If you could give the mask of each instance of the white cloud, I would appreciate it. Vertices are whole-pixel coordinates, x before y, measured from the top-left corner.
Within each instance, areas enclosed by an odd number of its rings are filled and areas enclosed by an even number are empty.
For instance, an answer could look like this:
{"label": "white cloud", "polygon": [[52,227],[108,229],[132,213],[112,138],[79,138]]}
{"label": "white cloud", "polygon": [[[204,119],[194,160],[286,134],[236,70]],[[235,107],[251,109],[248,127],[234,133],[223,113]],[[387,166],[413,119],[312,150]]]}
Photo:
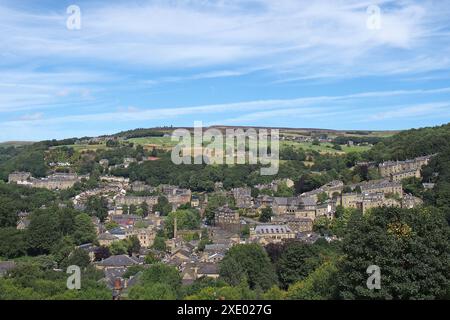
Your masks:
{"label": "white cloud", "polygon": [[[450,65],[446,58],[449,48],[448,42],[438,42],[439,37],[445,37],[437,27],[449,26],[444,19],[449,14],[449,6],[439,1],[424,2],[408,1],[397,2],[379,1],[382,12],[382,29],[374,31],[366,28],[366,8],[372,2],[348,1],[303,1],[291,0],[227,1],[209,2],[194,0],[189,2],[179,1],[155,1],[141,4],[85,3],[80,5],[82,10],[82,29],[78,31],[69,31],[65,29],[66,14],[30,14],[0,7],[0,25],[8,30],[0,41],[0,47],[4,53],[18,53],[18,57],[34,57],[62,59],[78,59],[117,62],[126,65],[135,65],[172,70],[176,67],[225,66],[230,64],[260,66],[271,65],[274,72],[292,72],[298,76],[352,74],[389,72],[393,70],[408,72]],[[402,57],[397,59],[395,53],[402,53]],[[420,53],[426,58],[418,59]]]}

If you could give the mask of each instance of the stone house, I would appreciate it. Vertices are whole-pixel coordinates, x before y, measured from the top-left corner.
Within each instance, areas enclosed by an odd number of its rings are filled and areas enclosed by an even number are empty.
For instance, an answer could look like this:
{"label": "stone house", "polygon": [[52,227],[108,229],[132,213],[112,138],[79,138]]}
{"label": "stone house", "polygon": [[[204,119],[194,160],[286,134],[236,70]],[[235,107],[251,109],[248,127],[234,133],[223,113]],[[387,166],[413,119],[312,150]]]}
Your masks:
{"label": "stone house", "polygon": [[233,210],[226,205],[216,209],[214,219],[214,225],[217,227],[233,232],[239,232],[240,228],[240,220],[238,211],[234,210]]}
{"label": "stone house", "polygon": [[286,225],[258,225],[254,228],[250,229],[250,234],[249,241],[259,243],[263,245],[270,243],[279,243],[285,240],[295,238],[295,233]]}

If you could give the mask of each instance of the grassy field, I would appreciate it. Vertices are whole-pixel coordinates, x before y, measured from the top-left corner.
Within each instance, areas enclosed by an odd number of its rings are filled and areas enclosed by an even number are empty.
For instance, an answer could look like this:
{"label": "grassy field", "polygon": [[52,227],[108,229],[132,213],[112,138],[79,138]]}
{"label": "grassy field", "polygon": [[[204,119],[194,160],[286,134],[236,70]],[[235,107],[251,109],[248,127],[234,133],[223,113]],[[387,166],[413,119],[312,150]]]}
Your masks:
{"label": "grassy field", "polygon": [[131,138],[126,141],[128,141],[138,145],[143,145],[141,146],[150,145],[156,145],[163,148],[169,148],[174,146],[178,143],[171,141],[171,137],[141,137],[139,138]]}
{"label": "grassy field", "polygon": [[343,151],[333,149],[333,144],[329,143],[320,143],[320,145],[313,145],[312,142],[303,142],[285,141],[281,141],[281,147],[288,146],[299,147],[306,150],[316,151],[323,154],[329,153],[330,154],[341,154],[351,152],[361,152],[369,150],[372,147],[368,146],[341,146]]}
{"label": "grassy field", "polygon": [[54,147],[50,148],[58,148],[65,147],[72,148],[76,151],[82,151],[93,150],[108,149],[108,147],[104,144],[96,144],[92,145],[88,144],[75,144],[71,145],[66,145]]}

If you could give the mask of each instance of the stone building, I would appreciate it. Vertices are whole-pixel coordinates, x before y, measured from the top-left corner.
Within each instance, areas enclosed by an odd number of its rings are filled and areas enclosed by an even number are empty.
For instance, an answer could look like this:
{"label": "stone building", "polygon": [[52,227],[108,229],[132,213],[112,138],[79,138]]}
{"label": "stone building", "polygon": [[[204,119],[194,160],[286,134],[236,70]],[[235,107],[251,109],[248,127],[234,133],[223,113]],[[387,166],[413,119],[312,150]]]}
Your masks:
{"label": "stone building", "polygon": [[214,219],[214,225],[219,228],[233,232],[239,232],[240,228],[240,221],[239,214],[237,211],[233,210],[226,205],[216,209]]}
{"label": "stone building", "polygon": [[67,189],[73,187],[76,183],[80,181],[82,177],[78,177],[77,174],[59,173],[55,173],[45,178],[37,179],[31,178],[31,182],[33,187],[40,188],[44,188],[52,190],[57,190],[55,189],[62,190]]}
{"label": "stone building", "polygon": [[180,188],[176,186],[164,185],[162,185],[161,188],[162,193],[166,196],[169,202],[170,203],[176,207],[177,207],[183,204],[190,203],[191,199],[192,193],[190,189],[186,189]]}
{"label": "stone building", "polygon": [[351,185],[349,186],[353,189],[360,187],[362,193],[376,193],[393,194],[397,194],[401,198],[403,194],[402,184],[399,182],[386,180],[375,180]]}
{"label": "stone building", "polygon": [[127,230],[126,235],[127,238],[134,236],[136,236],[138,239],[140,243],[141,247],[148,248],[152,246],[155,238],[156,236],[156,232],[153,228],[149,227],[150,228],[134,228]]}
{"label": "stone building", "polygon": [[392,198],[387,198],[383,192],[379,192],[377,193],[364,193],[360,194],[356,193],[352,193],[342,194],[341,199],[341,205],[345,208],[352,208],[361,210],[364,213],[369,209],[377,207],[386,206],[395,206],[397,207],[401,205],[401,202],[396,199]]}
{"label": "stone building", "polygon": [[128,206],[133,205],[138,206],[145,202],[146,203],[148,204],[150,208],[157,204],[158,200],[158,196],[119,196],[115,198],[115,204],[121,206],[126,205]]}
{"label": "stone building", "polygon": [[420,169],[410,169],[412,170],[407,170],[397,173],[391,173],[389,179],[390,177],[390,181],[396,182],[400,182],[404,179],[415,177],[416,178],[421,178],[421,174]]}
{"label": "stone building", "polygon": [[13,172],[9,174],[8,178],[8,182],[11,183],[18,183],[24,181],[28,181],[31,177],[31,173],[27,172]]}
{"label": "stone building", "polygon": [[236,207],[241,208],[248,208],[252,206],[253,204],[253,200],[251,194],[251,188],[246,187],[244,188],[234,188],[231,190],[233,194],[234,200],[235,198]]}
{"label": "stone building", "polygon": [[387,161],[379,164],[378,168],[379,172],[382,177],[389,177],[396,174],[406,171],[419,170],[424,166],[428,164],[433,155],[428,155],[426,156],[418,157],[414,159],[410,159],[403,161]]}
{"label": "stone building", "polygon": [[296,197],[275,197],[273,198],[272,209],[274,214],[277,215],[290,214],[294,214],[299,211],[300,207],[300,199]]}
{"label": "stone building", "polygon": [[332,198],[335,193],[341,193],[344,187],[344,183],[342,181],[338,180],[334,180],[317,189],[307,192],[303,193],[300,197],[308,197],[313,198],[316,202],[318,199],[318,195],[322,193],[326,193],[329,198]]}
{"label": "stone building", "polygon": [[250,235],[249,240],[253,242],[259,243],[263,245],[270,243],[279,243],[285,240],[290,239],[295,239],[295,233],[286,225],[274,225],[258,225],[254,228],[250,229]]}

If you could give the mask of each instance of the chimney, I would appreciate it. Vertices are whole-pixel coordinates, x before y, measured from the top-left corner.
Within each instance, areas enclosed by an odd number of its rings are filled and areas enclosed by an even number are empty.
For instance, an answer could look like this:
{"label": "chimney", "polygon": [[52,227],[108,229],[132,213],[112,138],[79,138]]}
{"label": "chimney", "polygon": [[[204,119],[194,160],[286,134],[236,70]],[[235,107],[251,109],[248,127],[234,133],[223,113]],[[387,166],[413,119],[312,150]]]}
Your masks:
{"label": "chimney", "polygon": [[178,237],[177,236],[177,218],[175,215],[174,222],[174,238]]}
{"label": "chimney", "polygon": [[112,294],[113,301],[114,300],[120,300],[120,297],[122,289],[121,279],[120,278],[116,278],[114,282],[114,288]]}

